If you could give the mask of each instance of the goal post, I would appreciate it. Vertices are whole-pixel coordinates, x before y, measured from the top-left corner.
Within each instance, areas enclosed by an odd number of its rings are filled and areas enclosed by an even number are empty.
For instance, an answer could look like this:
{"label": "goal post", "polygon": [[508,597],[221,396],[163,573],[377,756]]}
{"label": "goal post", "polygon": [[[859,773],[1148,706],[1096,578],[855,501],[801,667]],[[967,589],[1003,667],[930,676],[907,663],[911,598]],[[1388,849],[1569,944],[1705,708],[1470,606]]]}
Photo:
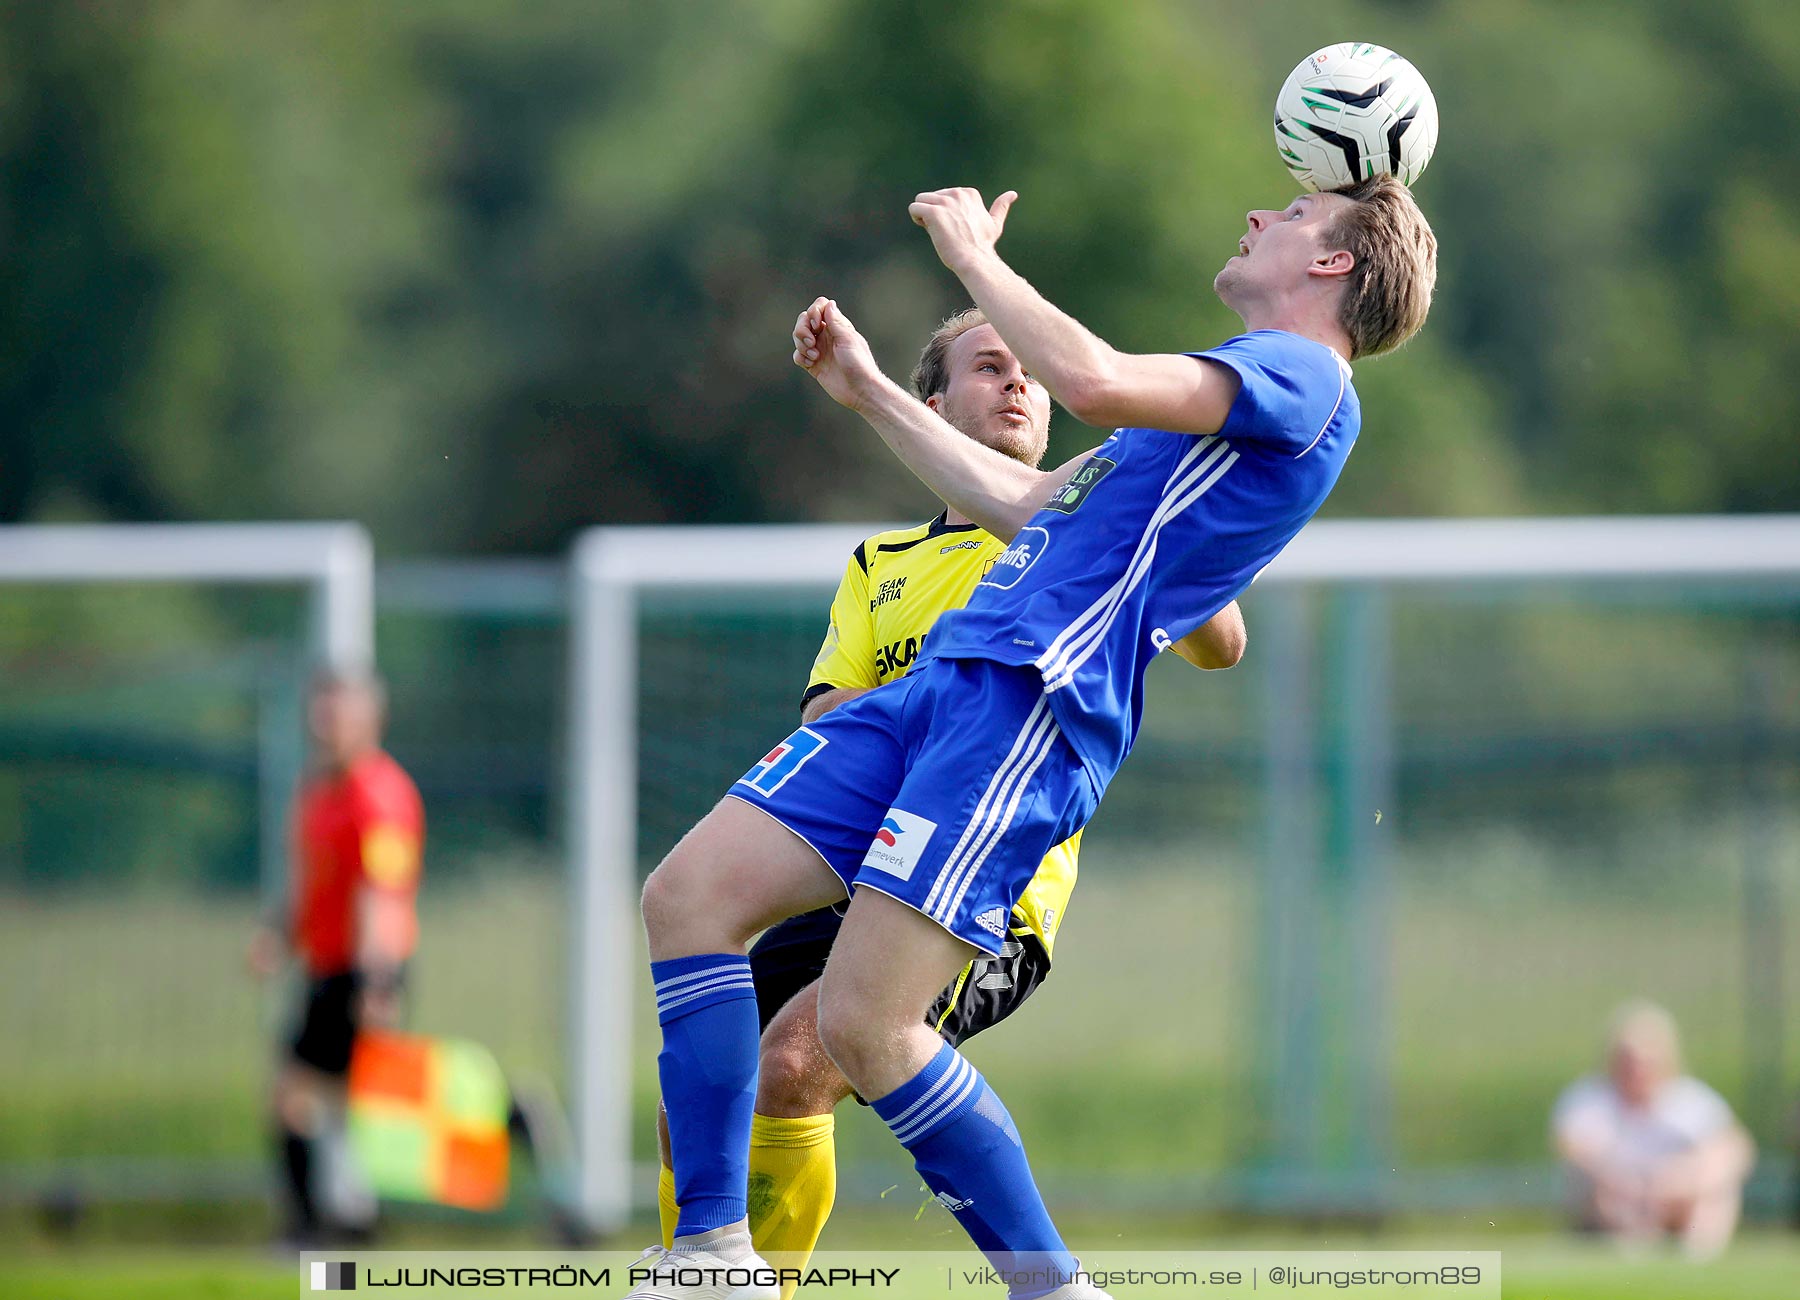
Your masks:
{"label": "goal post", "polygon": [[[1405,1169],[1395,1154],[1394,1042],[1408,1027],[1395,1023],[1392,801],[1397,784],[1431,768],[1430,753],[1406,755],[1399,712],[1420,709],[1415,651],[1403,639],[1421,601],[1442,627],[1517,598],[1559,608],[1568,593],[1597,593],[1597,604],[1672,601],[1687,614],[1718,592],[1791,620],[1800,609],[1800,516],[1349,521],[1313,522],[1259,578],[1248,595],[1251,675],[1229,674],[1245,704],[1239,789],[1248,796],[1252,910],[1248,1087],[1268,1110],[1240,1174],[1203,1179],[1197,1198],[1286,1207],[1449,1203],[1487,1176],[1481,1194],[1551,1196],[1554,1187],[1489,1170]],[[660,751],[649,748],[663,722],[643,691],[646,674],[733,673],[705,644],[685,648],[672,634],[645,650],[645,611],[656,601],[700,619],[712,600],[747,607],[763,599],[801,609],[815,648],[849,552],[878,525],[592,528],[576,541],[571,569],[572,646],[568,823],[573,892],[572,1089],[583,1211],[599,1231],[620,1227],[632,1209],[634,1011],[644,983],[636,954],[638,878],[648,863],[641,798],[692,778],[693,769],[641,770],[652,751],[664,765],[696,743],[732,750],[724,761],[747,765],[757,755],[736,736],[734,716]],[[1158,699],[1174,688],[1213,698],[1216,685],[1174,673],[1151,685],[1141,749],[1168,755],[1184,743]],[[1757,1070],[1770,1090],[1780,1084],[1780,971],[1766,1000],[1747,993],[1747,1029],[1776,1036]],[[1495,693],[1492,751],[1505,760],[1503,703]],[[707,623],[704,636],[733,637],[749,624]],[[1141,753],[1120,778],[1164,760]],[[1746,942],[1756,942],[1758,918],[1744,917]],[[793,717],[804,682],[790,680]],[[1483,706],[1481,683],[1466,688]]]}
{"label": "goal post", "polygon": [[[0,525],[0,583],[36,584],[160,583],[297,586],[307,593],[309,655],[316,665],[345,669],[374,666],[374,551],[367,530],[352,522],[302,523],[35,525]],[[273,896],[285,878],[286,802],[300,774],[299,737],[268,737],[264,743],[267,772],[258,815],[264,889]]]}
{"label": "goal post", "polygon": [[4,1069],[8,1105],[0,1200],[43,1195],[147,1199],[252,1195],[266,1179],[243,1151],[255,1117],[256,999],[228,974],[249,901],[232,885],[258,883],[265,902],[286,890],[289,806],[305,765],[300,679],[308,666],[372,667],[375,643],[371,539],[356,523],[0,525],[0,579],[10,622],[5,764],[0,766],[0,852],[5,854],[11,999],[6,1032],[31,1046]]}
{"label": "goal post", "polygon": [[632,1042],[634,992],[639,983],[632,934],[638,923],[638,612],[644,588],[700,588],[752,584],[830,588],[865,530],[841,526],[774,526],[766,527],[623,527],[590,529],[577,539],[572,557],[569,842],[573,866],[572,1108],[579,1169],[578,1202],[588,1226],[602,1234],[618,1229],[631,1214]]}
{"label": "goal post", "polygon": [[23,583],[174,582],[201,584],[293,584],[305,587],[311,600],[311,647],[318,662],[336,667],[371,666],[373,657],[373,551],[367,531],[352,523],[234,524],[0,525],[0,581]]}

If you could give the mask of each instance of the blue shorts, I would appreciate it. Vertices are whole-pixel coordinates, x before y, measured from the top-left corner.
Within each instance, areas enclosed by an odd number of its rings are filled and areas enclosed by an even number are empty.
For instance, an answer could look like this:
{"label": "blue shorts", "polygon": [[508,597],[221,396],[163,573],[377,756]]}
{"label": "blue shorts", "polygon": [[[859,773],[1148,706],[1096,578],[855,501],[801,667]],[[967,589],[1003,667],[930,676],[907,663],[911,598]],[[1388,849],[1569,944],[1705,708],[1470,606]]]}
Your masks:
{"label": "blue shorts", "polygon": [[1084,825],[1098,802],[1092,782],[1050,712],[1037,669],[974,659],[933,659],[896,682],[840,706],[789,736],[732,786],[729,794],[759,808],[806,841],[849,888],[868,887],[908,904],[956,936],[993,955],[1002,951],[1012,908],[1050,850]]}

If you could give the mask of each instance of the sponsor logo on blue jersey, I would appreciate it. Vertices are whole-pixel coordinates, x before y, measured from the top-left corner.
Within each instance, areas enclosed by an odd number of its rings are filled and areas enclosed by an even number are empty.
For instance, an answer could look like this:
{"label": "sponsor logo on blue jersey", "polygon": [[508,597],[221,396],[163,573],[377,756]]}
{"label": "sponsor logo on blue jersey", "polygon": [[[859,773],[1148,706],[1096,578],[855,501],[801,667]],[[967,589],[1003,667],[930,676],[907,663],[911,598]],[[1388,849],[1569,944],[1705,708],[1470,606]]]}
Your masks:
{"label": "sponsor logo on blue jersey", "polygon": [[1067,484],[1043,508],[1071,515],[1106,475],[1117,468],[1117,462],[1107,457],[1093,456],[1073,474]]}
{"label": "sponsor logo on blue jersey", "polygon": [[808,761],[825,747],[827,740],[804,726],[775,747],[742,778],[742,782],[763,795],[772,795]]}
{"label": "sponsor logo on blue jersey", "polygon": [[1048,531],[1041,527],[1023,527],[1004,552],[994,559],[991,566],[978,585],[1007,589],[1012,588],[1046,551],[1049,541]]}
{"label": "sponsor logo on blue jersey", "polygon": [[891,808],[877,830],[862,865],[904,881],[910,878],[937,827],[937,823],[898,808]]}

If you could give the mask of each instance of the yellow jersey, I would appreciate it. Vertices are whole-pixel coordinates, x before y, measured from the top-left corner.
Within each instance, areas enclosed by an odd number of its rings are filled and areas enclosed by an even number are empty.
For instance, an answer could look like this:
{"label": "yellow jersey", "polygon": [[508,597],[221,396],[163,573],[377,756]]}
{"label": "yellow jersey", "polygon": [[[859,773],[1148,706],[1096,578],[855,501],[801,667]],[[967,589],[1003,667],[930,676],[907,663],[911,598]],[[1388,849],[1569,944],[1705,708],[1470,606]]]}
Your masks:
{"label": "yellow jersey", "polygon": [[[975,524],[951,525],[942,514],[930,523],[878,533],[864,540],[853,552],[833,601],[829,628],[812,670],[803,703],[836,687],[876,688],[903,676],[918,656],[930,628],[942,612],[962,606],[1006,545]],[[1049,852],[1013,909],[1011,933],[1036,935],[1048,957],[1077,879],[1080,831]]]}

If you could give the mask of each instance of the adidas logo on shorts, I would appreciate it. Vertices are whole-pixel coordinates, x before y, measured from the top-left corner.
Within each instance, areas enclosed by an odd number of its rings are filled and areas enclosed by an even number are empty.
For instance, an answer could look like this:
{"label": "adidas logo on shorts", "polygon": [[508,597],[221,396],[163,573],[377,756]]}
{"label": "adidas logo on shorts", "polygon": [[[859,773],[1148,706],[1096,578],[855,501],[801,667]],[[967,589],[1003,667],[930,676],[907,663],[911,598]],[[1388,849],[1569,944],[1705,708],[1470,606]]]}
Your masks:
{"label": "adidas logo on shorts", "polygon": [[995,907],[975,917],[975,923],[998,937],[1004,938],[1007,933],[1007,923],[1008,915],[1004,908]]}

